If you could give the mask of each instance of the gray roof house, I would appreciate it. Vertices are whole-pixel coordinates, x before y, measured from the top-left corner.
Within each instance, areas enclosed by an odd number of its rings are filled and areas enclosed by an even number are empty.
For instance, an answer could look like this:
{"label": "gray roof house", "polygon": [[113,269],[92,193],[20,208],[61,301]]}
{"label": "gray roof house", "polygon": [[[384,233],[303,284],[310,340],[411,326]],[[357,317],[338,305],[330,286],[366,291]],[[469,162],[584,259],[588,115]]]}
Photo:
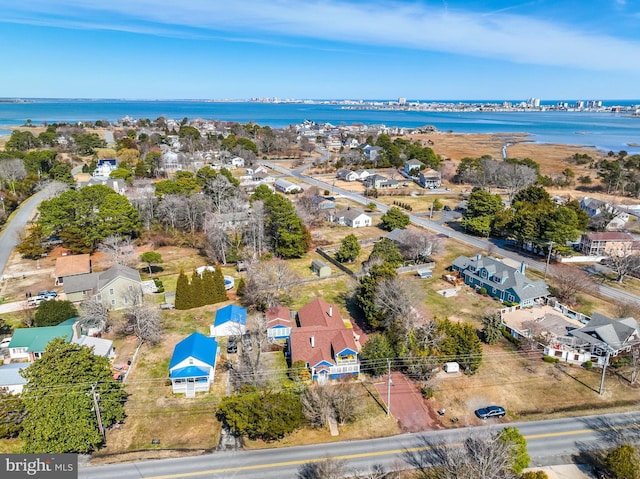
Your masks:
{"label": "gray roof house", "polygon": [[452,262],[452,269],[464,278],[465,284],[479,289],[484,288],[490,296],[498,298],[502,301],[506,301],[524,306],[532,305],[538,299],[548,296],[549,292],[546,283],[542,280],[533,281],[525,276],[525,266],[523,262],[519,269],[507,265],[495,258],[478,256],[472,257],[460,256]]}
{"label": "gray roof house", "polygon": [[100,273],[90,273],[68,277],[64,283],[64,291],[68,300],[74,302],[78,302],[95,295],[112,310],[122,309],[130,306],[133,300],[142,295],[141,280],[139,272],[132,268],[117,264]]}
{"label": "gray roof house", "polygon": [[616,319],[609,318],[599,313],[594,313],[591,320],[583,328],[572,330],[569,334],[591,345],[592,351],[602,354],[608,351],[615,355],[624,351],[628,351],[634,346],[640,344],[640,327],[637,321],[632,317]]}
{"label": "gray roof house", "polygon": [[348,208],[341,209],[332,214],[330,219],[334,222],[346,226],[354,228],[371,226],[372,220],[370,216],[364,213],[364,210],[357,208],[346,207]]}
{"label": "gray roof house", "polygon": [[365,187],[379,189],[397,187],[399,183],[397,180],[390,179],[382,175],[376,174],[367,177],[362,181]]}
{"label": "gray roof house", "polygon": [[356,181],[359,179],[359,175],[355,172],[351,170],[347,169],[339,169],[336,174],[336,178],[342,180],[351,182]]}

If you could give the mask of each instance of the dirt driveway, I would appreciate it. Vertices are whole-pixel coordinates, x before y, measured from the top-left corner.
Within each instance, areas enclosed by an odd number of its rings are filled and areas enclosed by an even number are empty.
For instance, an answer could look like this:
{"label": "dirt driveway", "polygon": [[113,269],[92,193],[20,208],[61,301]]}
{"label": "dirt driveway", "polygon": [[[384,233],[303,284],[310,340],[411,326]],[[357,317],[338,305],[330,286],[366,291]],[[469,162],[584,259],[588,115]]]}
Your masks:
{"label": "dirt driveway", "polygon": [[[394,371],[391,375],[392,384],[390,393],[391,413],[398,421],[403,432],[417,432],[427,430],[443,429],[437,417],[437,413],[431,409],[423,398],[418,386],[403,375],[402,373]],[[385,380],[375,384],[376,389],[387,407],[387,383],[385,375]]]}

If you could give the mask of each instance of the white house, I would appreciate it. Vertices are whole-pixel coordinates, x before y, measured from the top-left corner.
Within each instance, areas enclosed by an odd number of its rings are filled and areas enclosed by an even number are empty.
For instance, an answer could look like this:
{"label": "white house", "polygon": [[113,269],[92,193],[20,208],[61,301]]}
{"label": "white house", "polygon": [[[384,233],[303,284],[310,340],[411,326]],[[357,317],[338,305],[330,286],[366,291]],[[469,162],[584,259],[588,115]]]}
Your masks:
{"label": "white house", "polygon": [[93,173],[93,177],[109,177],[111,172],[117,169],[117,160],[113,158],[106,158],[98,160],[96,167]]}
{"label": "white house", "polygon": [[210,326],[210,336],[215,337],[236,336],[246,333],[246,309],[242,307],[231,304],[217,310],[215,317],[214,324]]}
{"label": "white house", "polygon": [[18,363],[12,363],[4,365],[0,365],[0,389],[6,389],[10,394],[18,395],[22,393],[23,388],[27,381],[21,376],[20,371],[31,365],[31,362],[20,362]]}
{"label": "white house", "polygon": [[234,157],[229,160],[229,164],[233,167],[240,168],[238,167],[243,167],[245,166],[245,162],[244,158],[237,156],[235,157]]}
{"label": "white house", "polygon": [[267,329],[267,337],[269,341],[288,339],[290,336],[292,328],[295,324],[292,320],[289,308],[282,306],[275,306],[270,308],[265,312],[265,316]]}
{"label": "white house", "polygon": [[347,207],[349,208],[342,209],[335,212],[333,221],[341,225],[348,226],[353,228],[366,227],[371,226],[372,222],[371,217],[364,213],[363,209]]}
{"label": "white house", "polygon": [[174,393],[183,393],[189,398],[195,397],[195,392],[208,392],[210,387],[214,380],[216,364],[219,351],[217,341],[213,338],[207,337],[198,332],[194,332],[175,346],[169,367],[169,375]]}
{"label": "white house", "polygon": [[355,172],[351,170],[347,169],[339,169],[336,174],[336,178],[342,180],[350,182],[356,181],[359,179],[359,175]]}
{"label": "white house", "polygon": [[292,193],[299,192],[303,190],[301,186],[286,180],[279,179],[274,182],[275,190],[285,193]]}

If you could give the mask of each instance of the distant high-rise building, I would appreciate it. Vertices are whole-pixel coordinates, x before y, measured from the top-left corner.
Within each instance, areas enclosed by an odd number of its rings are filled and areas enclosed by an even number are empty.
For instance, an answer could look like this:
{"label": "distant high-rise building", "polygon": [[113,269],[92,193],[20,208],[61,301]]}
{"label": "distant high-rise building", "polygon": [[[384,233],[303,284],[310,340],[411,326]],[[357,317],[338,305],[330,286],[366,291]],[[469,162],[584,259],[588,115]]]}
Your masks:
{"label": "distant high-rise building", "polygon": [[406,103],[406,98],[402,97],[401,96],[398,100],[398,103],[401,105],[405,105]]}

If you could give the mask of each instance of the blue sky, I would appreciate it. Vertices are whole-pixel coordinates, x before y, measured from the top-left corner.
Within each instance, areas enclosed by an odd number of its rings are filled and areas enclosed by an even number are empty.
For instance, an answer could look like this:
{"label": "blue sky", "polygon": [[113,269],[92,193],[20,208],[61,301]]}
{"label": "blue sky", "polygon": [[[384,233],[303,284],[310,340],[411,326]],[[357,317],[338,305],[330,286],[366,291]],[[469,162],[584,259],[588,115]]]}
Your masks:
{"label": "blue sky", "polygon": [[3,52],[0,73],[0,97],[118,98],[135,99],[245,99],[250,97],[384,99],[529,99],[640,99],[640,0],[537,0],[520,2],[503,0],[428,1],[284,0],[189,0],[120,0],[98,1],[76,0],[0,0],[0,43]]}

